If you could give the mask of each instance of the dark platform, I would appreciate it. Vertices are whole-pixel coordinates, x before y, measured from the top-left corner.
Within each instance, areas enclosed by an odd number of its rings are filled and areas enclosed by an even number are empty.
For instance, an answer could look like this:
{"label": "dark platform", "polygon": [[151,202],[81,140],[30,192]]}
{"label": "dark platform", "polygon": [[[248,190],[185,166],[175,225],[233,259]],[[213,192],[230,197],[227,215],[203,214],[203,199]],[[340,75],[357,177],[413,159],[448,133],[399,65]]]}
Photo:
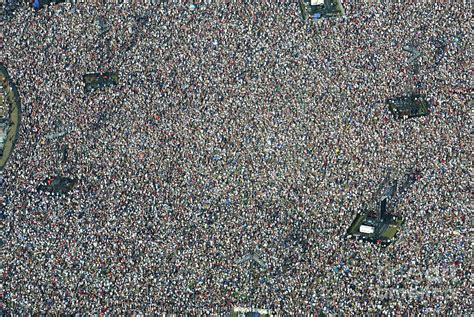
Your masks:
{"label": "dark platform", "polygon": [[85,92],[89,92],[95,89],[100,88],[113,86],[118,84],[119,78],[117,73],[115,72],[106,72],[104,73],[95,73],[87,74],[83,75],[83,80],[85,84]]}
{"label": "dark platform", "polygon": [[[359,239],[361,240],[379,244],[384,247],[387,246],[396,240],[396,236],[404,219],[389,215],[383,218],[369,217],[366,212],[361,212],[356,217],[347,231],[346,237],[350,239]],[[373,229],[373,233],[369,233],[366,229],[361,231],[361,227],[367,229]]]}
{"label": "dark platform", "polygon": [[307,19],[314,16],[315,14],[320,17],[340,17],[344,15],[344,10],[340,0],[324,0],[324,5],[311,5],[311,0],[299,0],[299,4],[303,20]]}
{"label": "dark platform", "polygon": [[425,116],[429,114],[429,103],[424,95],[416,94],[412,94],[410,95],[405,95],[387,99],[387,103],[392,114],[398,119],[403,119],[404,117],[411,118],[416,117]]}
{"label": "dark platform", "polygon": [[37,190],[40,191],[53,193],[64,194],[70,191],[76,183],[77,181],[73,179],[65,177],[59,176],[55,176],[44,180],[44,182],[37,187]]}

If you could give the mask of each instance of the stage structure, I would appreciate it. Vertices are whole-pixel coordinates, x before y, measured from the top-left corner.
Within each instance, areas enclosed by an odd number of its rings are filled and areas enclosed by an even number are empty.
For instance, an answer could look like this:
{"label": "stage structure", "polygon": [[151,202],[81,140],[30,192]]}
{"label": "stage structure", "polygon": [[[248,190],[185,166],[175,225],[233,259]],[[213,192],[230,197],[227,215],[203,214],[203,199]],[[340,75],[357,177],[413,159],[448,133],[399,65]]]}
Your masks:
{"label": "stage structure", "polygon": [[422,54],[418,50],[415,44],[411,43],[403,48],[403,50],[411,54],[411,56],[408,61],[410,69],[410,77],[406,84],[406,92],[402,95],[392,97],[387,99],[386,102],[390,111],[395,117],[396,119],[411,118],[429,115],[429,103],[425,95],[419,93],[417,87],[416,78],[418,77],[420,65],[419,66],[418,59]]}
{"label": "stage structure", "polygon": [[340,0],[299,0],[299,4],[303,21],[305,21],[309,18],[317,19],[321,18],[340,17],[345,15],[344,10]]}
{"label": "stage structure", "polygon": [[387,246],[396,240],[396,235],[403,223],[403,218],[395,215],[398,199],[401,193],[405,193],[405,187],[409,185],[404,178],[408,177],[412,174],[407,174],[400,179],[393,177],[392,178],[390,172],[382,182],[377,190],[374,194],[371,205],[366,208],[357,214],[351,225],[347,231],[346,237],[349,239],[358,239],[379,244],[383,246]]}
{"label": "stage structure", "polygon": [[119,80],[118,73],[114,72],[107,72],[103,73],[92,73],[83,75],[83,81],[85,85],[85,91],[90,92],[97,88],[101,88],[113,86],[118,84]]}
{"label": "stage structure", "polygon": [[414,93],[410,94],[387,99],[387,103],[390,111],[397,119],[410,118],[416,117],[425,116],[429,114],[429,104],[424,95]]}
{"label": "stage structure", "polygon": [[71,178],[60,176],[54,176],[44,180],[36,189],[40,192],[47,192],[59,194],[65,194],[69,192],[73,188],[77,181],[77,180]]}

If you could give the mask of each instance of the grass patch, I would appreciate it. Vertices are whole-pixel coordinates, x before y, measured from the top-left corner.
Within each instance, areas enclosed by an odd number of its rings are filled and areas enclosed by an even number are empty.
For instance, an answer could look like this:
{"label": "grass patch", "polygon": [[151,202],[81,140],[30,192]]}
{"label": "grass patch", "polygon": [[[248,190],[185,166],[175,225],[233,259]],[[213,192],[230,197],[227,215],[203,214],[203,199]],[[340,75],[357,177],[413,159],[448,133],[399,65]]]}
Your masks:
{"label": "grass patch", "polygon": [[338,16],[344,16],[345,14],[344,8],[343,7],[340,1],[338,0],[334,0],[332,1],[335,8]]}
{"label": "grass patch", "polygon": [[387,239],[393,239],[398,231],[403,221],[403,220],[399,219],[401,220],[397,220],[390,224],[387,228],[383,233],[382,236]]}
{"label": "grass patch", "polygon": [[306,3],[302,0],[300,0],[299,3],[299,5],[303,21],[304,21],[308,18],[309,14],[308,11],[308,7]]}
{"label": "grass patch", "polygon": [[359,228],[365,219],[366,218],[365,215],[359,213],[356,217],[353,222],[349,228],[347,232],[348,235],[354,235],[354,234],[359,232]]}

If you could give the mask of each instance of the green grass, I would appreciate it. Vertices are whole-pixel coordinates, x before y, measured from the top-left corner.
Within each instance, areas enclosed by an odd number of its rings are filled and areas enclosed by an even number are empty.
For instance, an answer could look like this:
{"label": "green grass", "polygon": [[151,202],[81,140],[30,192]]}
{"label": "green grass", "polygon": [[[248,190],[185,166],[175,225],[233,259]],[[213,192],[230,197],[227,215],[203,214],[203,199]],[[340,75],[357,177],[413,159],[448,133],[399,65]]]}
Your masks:
{"label": "green grass", "polygon": [[395,235],[398,230],[398,227],[393,225],[389,225],[389,227],[383,232],[382,236],[388,239],[392,239]]}
{"label": "green grass", "polygon": [[343,7],[340,1],[338,0],[334,0],[332,1],[334,5],[339,16],[344,16],[345,14],[344,8]]}
{"label": "green grass", "polygon": [[303,21],[305,21],[308,17],[308,10],[306,5],[303,0],[300,0],[299,3],[300,8]]}
{"label": "green grass", "polygon": [[365,215],[360,213],[356,216],[356,217],[353,222],[349,228],[347,232],[347,234],[352,235],[359,232],[359,230],[358,232],[360,226],[363,222],[365,219]]}
{"label": "green grass", "polygon": [[391,224],[388,227],[382,234],[383,237],[391,240],[392,239],[393,239],[400,228],[401,225],[403,221],[402,220],[398,220],[396,221],[395,221]]}

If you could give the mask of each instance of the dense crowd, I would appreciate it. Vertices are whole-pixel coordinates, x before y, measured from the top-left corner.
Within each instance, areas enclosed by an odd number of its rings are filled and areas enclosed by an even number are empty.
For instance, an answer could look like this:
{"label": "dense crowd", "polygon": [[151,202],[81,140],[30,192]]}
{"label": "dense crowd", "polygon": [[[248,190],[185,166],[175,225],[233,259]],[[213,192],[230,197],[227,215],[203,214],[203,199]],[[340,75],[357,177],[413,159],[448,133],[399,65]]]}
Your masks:
{"label": "dense crowd", "polygon": [[[298,4],[214,4],[197,6],[181,5],[79,4],[74,12],[67,3],[38,11],[21,7],[10,20],[2,23],[4,45],[0,57],[19,89],[23,108],[21,131],[14,151],[1,176],[3,297],[3,312],[73,314],[226,313],[236,306],[266,308],[274,313],[298,315],[321,312],[336,315],[359,316],[374,313],[388,315],[467,315],[472,312],[470,230],[470,152],[472,48],[471,11],[461,4],[423,4],[417,1],[403,4],[345,4],[346,17],[302,23]],[[388,171],[403,171],[413,168],[420,170],[421,178],[407,191],[394,212],[406,219],[396,242],[386,248],[343,238],[346,230],[360,208],[370,203],[375,190]],[[422,54],[417,84],[431,102],[430,116],[407,120],[395,120],[383,100],[404,93],[412,75],[402,46],[415,42]],[[83,73],[117,70],[121,82],[115,87],[84,93]],[[36,191],[38,184],[54,174],[79,179],[71,193],[60,196]],[[45,137],[63,125],[75,128],[63,137],[51,140]],[[256,253],[266,267],[238,261],[249,253]],[[61,154],[66,145],[68,157]]]}

